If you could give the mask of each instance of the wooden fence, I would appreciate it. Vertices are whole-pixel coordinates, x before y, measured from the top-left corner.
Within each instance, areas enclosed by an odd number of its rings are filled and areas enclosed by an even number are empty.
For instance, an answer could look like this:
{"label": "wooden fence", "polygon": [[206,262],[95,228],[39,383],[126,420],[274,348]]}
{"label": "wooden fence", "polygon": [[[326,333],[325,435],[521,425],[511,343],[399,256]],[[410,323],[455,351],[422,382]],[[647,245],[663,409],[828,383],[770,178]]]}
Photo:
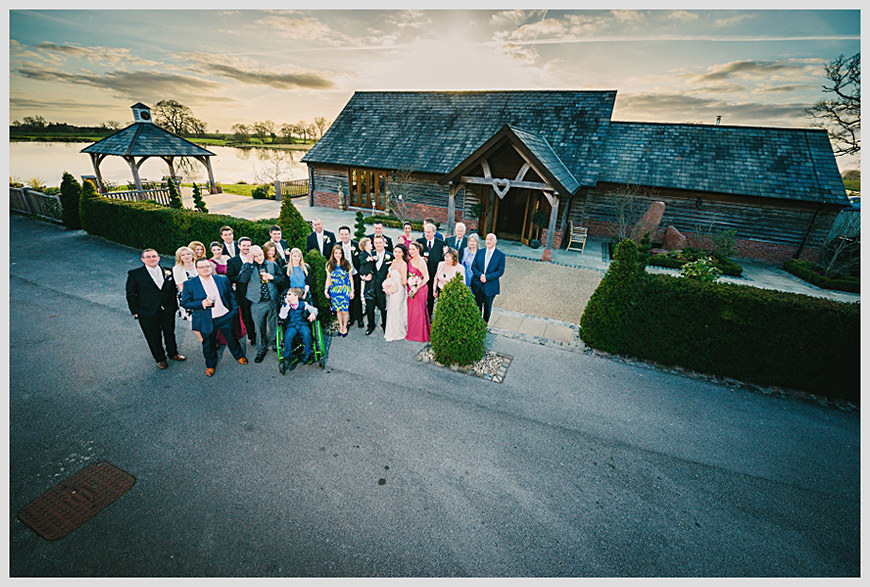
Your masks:
{"label": "wooden fence", "polygon": [[299,180],[283,181],[276,181],[275,186],[276,200],[280,200],[286,197],[296,197],[306,195],[308,195],[309,189],[309,179],[297,179]]}
{"label": "wooden fence", "polygon": [[163,205],[170,206],[170,194],[168,189],[159,188],[155,189],[144,190],[140,192],[136,190],[126,191],[112,191],[101,194],[102,197],[127,201],[134,201],[153,200]]}
{"label": "wooden fence", "polygon": [[860,236],[860,209],[847,209],[839,212],[830,231],[827,236],[826,243],[839,236],[849,237]]}
{"label": "wooden fence", "polygon": [[40,217],[53,222],[63,223],[62,214],[62,205],[59,195],[46,194],[27,188],[16,188],[10,187],[10,210]]}

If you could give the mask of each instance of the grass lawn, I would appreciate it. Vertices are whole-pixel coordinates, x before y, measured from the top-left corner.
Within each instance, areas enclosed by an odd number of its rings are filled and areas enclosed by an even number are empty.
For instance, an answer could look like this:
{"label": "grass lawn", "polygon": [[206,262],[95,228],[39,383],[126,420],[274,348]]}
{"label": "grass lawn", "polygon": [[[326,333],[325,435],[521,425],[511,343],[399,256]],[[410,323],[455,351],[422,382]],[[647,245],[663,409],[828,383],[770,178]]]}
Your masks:
{"label": "grass lawn", "polygon": [[[252,190],[258,186],[255,184],[220,184],[220,186],[224,192],[243,196],[252,197]],[[200,184],[204,195],[207,195],[206,188],[206,184]],[[192,187],[192,183],[184,183],[181,185],[188,187]]]}

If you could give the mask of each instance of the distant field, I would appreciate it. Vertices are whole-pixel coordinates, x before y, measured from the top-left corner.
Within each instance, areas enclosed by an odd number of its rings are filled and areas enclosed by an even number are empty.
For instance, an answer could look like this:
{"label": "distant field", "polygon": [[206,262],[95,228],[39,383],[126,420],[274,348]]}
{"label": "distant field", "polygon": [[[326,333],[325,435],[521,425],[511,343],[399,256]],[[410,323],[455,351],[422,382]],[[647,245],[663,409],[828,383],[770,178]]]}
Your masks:
{"label": "distant field", "polygon": [[843,179],[845,189],[855,191],[860,191],[860,179]]}

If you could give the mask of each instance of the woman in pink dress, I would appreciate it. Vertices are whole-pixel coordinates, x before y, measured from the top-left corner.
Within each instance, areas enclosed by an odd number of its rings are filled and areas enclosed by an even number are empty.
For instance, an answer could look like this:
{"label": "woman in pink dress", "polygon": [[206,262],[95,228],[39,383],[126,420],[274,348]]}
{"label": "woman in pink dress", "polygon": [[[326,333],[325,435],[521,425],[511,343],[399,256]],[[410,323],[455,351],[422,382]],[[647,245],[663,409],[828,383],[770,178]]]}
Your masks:
{"label": "woman in pink dress", "polygon": [[398,238],[399,243],[404,245],[407,247],[410,243],[414,241],[411,235],[412,231],[412,226],[410,222],[406,221],[403,224],[403,233]]}
{"label": "woman in pink dress", "polygon": [[408,263],[408,297],[407,301],[408,307],[407,322],[408,326],[406,339],[410,341],[423,342],[428,342],[430,338],[430,324],[427,305],[428,287],[429,278],[427,264],[421,255],[421,245],[414,240],[408,247],[410,259]]}

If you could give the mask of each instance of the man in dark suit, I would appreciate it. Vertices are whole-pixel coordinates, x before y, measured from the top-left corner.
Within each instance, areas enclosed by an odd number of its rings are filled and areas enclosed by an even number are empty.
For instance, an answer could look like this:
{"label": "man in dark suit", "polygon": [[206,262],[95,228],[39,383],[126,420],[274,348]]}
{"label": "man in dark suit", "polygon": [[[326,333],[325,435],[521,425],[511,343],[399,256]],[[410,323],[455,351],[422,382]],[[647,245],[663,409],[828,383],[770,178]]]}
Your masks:
{"label": "man in dark suit", "polygon": [[282,268],[286,266],[289,261],[289,257],[290,249],[286,240],[282,238],[282,231],[281,227],[277,225],[273,225],[270,229],[270,240],[276,247],[278,263]]}
{"label": "man in dark suit", "polygon": [[489,322],[493,300],[496,295],[500,293],[499,280],[505,270],[505,255],[500,251],[496,249],[497,237],[491,232],[486,238],[486,245],[484,249],[478,250],[472,265],[472,273],[471,288],[478,306],[482,309],[485,322]]}
{"label": "man in dark suit", "polygon": [[339,228],[339,239],[338,244],[342,246],[345,258],[349,260],[351,264],[351,275],[355,296],[350,300],[349,311],[349,320],[350,324],[357,323],[360,328],[364,327],[363,317],[361,279],[360,278],[360,250],[357,242],[352,240],[349,226],[344,225]]}
{"label": "man in dark suit", "polygon": [[[416,241],[423,245],[423,249],[422,254],[427,263],[430,281],[434,279],[439,264],[444,258],[444,252],[445,242],[435,236],[436,230],[434,223],[426,223],[424,226],[424,236]],[[431,283],[428,289],[427,305],[427,309],[430,319],[432,318],[434,303],[434,288]]]}
{"label": "man in dark suit", "polygon": [[238,256],[239,250],[238,243],[233,239],[234,235],[233,229],[229,226],[225,225],[219,230],[222,245],[223,253],[232,258]]}
{"label": "man in dark suit", "polygon": [[227,263],[226,277],[229,279],[235,292],[235,296],[237,305],[241,310],[242,320],[245,326],[247,336],[251,345],[256,345],[256,339],[255,324],[251,312],[251,303],[246,297],[246,285],[239,285],[239,277],[244,264],[253,262],[253,257],[250,252],[251,244],[251,239],[248,237],[241,237],[238,242],[239,255],[231,258]]}
{"label": "man in dark suit", "polygon": [[373,222],[373,233],[366,236],[374,243],[374,238],[377,236],[382,236],[385,241],[385,251],[392,253],[393,251],[393,243],[391,238],[383,233],[383,223],[379,221]]}
{"label": "man in dark suit", "polygon": [[389,274],[389,267],[393,260],[393,254],[385,250],[385,240],[382,235],[374,237],[374,253],[377,258],[374,262],[372,285],[374,293],[374,303],[371,304],[367,303],[366,312],[368,320],[368,327],[366,331],[366,335],[370,335],[375,329],[375,307],[380,308],[381,322],[381,327],[385,332],[386,320],[386,294],[383,290],[383,283]]}
{"label": "man in dark suit", "polygon": [[212,275],[212,263],[206,259],[198,259],[196,263],[197,277],[190,278],[184,283],[181,295],[181,305],[192,312],[192,329],[201,333],[203,339],[202,344],[207,376],[214,375],[218,359],[216,335],[219,330],[227,343],[227,347],[234,358],[242,365],[248,364],[244,351],[232,333],[232,317],[237,308],[231,285],[227,278],[219,274]]}
{"label": "man in dark suit", "polygon": [[461,264],[465,248],[467,247],[468,241],[466,234],[467,228],[465,224],[461,222],[457,222],[455,225],[454,234],[447,238],[445,241],[447,247],[455,249],[458,254],[457,262]]}
{"label": "man in dark suit", "polygon": [[318,218],[313,218],[311,222],[313,231],[306,238],[306,253],[313,249],[318,250],[324,257],[328,259],[333,247],[336,243],[336,239],[334,233],[324,230],[322,221]]}
{"label": "man in dark suit", "polygon": [[167,357],[177,361],[183,361],[187,358],[178,353],[175,335],[175,315],[177,308],[177,290],[171,270],[163,267],[159,264],[160,257],[155,249],[144,249],[141,258],[143,266],[129,271],[126,286],[126,296],[129,309],[134,318],[138,320],[149,347],[159,369],[167,369]]}

